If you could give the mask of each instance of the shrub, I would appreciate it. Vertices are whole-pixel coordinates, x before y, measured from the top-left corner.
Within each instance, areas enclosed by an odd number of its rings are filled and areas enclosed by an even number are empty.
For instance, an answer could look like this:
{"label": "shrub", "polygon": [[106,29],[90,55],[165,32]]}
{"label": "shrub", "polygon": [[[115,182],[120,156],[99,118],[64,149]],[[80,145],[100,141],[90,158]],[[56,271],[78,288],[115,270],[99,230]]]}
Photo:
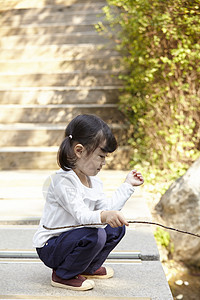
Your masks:
{"label": "shrub", "polygon": [[154,231],[154,236],[157,244],[163,247],[167,250],[168,250],[169,254],[173,254],[174,250],[174,245],[172,241],[171,242],[170,234],[164,230],[160,228],[157,228],[155,232]]}
{"label": "shrub", "polygon": [[102,30],[109,32],[112,28],[112,37],[116,43],[116,48],[121,54],[123,58],[122,64],[127,72],[119,75],[124,83],[124,89],[120,101],[120,108],[127,116],[134,128],[132,136],[129,141],[135,151],[131,162],[156,169],[170,171],[177,176],[182,174],[191,162],[197,158],[200,147],[200,116],[199,79],[198,74],[200,70],[199,64],[200,36],[199,0],[187,0],[108,0],[108,5],[103,8],[110,26],[109,30],[99,24]]}

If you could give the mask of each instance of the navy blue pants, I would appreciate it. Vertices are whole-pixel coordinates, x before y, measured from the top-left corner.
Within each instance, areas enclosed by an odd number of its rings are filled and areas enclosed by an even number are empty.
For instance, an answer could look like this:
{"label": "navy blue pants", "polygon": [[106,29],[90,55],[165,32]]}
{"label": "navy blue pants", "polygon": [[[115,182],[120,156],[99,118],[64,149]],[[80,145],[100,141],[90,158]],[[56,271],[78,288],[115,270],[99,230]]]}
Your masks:
{"label": "navy blue pants", "polygon": [[84,272],[92,274],[94,272],[100,267],[106,259],[109,254],[115,247],[123,237],[125,233],[125,226],[121,227],[113,228],[108,225],[104,228],[91,228],[87,227],[79,228],[67,231],[56,237],[49,239],[45,245],[41,248],[36,249],[39,256],[45,265],[55,270],[57,275],[58,276],[64,279],[68,279],[73,277]]}

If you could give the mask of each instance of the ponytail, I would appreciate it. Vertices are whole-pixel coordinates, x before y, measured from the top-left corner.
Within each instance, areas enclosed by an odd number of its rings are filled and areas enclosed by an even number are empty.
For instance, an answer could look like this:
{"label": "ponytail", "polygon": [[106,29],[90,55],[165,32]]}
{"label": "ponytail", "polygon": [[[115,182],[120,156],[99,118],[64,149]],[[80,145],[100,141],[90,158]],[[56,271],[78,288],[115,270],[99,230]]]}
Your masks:
{"label": "ponytail", "polygon": [[58,164],[63,170],[68,171],[72,168],[74,168],[75,167],[76,157],[73,150],[72,145],[72,137],[70,136],[66,136],[62,142],[59,148],[57,156],[57,160]]}

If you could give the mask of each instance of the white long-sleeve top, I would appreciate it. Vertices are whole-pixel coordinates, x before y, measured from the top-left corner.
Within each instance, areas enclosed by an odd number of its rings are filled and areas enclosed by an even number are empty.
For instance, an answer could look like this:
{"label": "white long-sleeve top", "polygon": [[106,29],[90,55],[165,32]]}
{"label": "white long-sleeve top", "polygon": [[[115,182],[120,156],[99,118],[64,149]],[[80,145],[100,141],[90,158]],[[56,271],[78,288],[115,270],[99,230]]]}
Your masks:
{"label": "white long-sleeve top", "polygon": [[38,248],[43,247],[46,241],[52,237],[60,235],[61,233],[70,229],[63,228],[65,229],[48,230],[43,227],[44,226],[51,228],[74,225],[86,224],[101,223],[101,219],[100,215],[102,211],[107,210],[121,210],[121,209],[134,191],[134,187],[125,182],[115,191],[111,198],[107,198],[103,192],[103,185],[100,179],[95,176],[89,177],[91,185],[90,189],[82,184],[79,178],[73,170],[67,171],[61,169],[49,177],[45,182],[43,188],[43,194],[46,200],[42,217],[40,221],[39,227],[33,238],[33,246]]}

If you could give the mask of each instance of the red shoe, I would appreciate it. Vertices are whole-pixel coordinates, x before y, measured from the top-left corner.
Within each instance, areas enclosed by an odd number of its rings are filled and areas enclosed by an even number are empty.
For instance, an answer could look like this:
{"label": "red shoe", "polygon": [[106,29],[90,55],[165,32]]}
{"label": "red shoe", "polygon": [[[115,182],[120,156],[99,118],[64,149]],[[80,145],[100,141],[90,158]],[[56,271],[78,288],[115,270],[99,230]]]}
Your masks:
{"label": "red shoe", "polygon": [[98,269],[92,274],[83,273],[82,275],[87,278],[91,278],[106,279],[113,277],[114,273],[114,270],[110,267],[101,267]]}
{"label": "red shoe", "polygon": [[80,275],[78,275],[70,279],[63,279],[57,276],[55,270],[53,270],[51,284],[52,286],[57,287],[73,290],[79,291],[83,291],[91,289],[94,287],[94,283],[92,280],[88,280],[84,277]]}

